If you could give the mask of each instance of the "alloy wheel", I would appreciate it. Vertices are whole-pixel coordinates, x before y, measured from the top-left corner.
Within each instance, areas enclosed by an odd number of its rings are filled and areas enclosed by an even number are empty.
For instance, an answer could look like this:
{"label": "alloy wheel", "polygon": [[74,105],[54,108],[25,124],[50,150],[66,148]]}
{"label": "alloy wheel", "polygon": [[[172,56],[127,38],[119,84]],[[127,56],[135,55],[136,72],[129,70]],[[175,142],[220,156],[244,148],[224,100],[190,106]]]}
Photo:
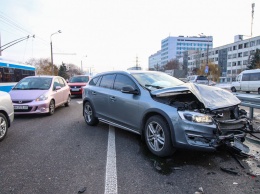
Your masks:
{"label": "alloy wheel", "polygon": [[148,127],[147,134],[147,141],[150,147],[155,151],[161,151],[163,149],[165,142],[165,135],[163,129],[160,125],[160,124],[154,121],[152,122],[150,122],[147,127]]}

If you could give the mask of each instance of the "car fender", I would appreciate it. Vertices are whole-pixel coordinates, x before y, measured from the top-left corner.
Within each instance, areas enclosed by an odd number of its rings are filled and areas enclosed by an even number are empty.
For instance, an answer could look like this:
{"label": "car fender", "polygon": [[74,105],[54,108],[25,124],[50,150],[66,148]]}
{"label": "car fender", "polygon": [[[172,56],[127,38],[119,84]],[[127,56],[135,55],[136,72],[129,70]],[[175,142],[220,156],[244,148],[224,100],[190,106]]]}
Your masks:
{"label": "car fender", "polygon": [[145,125],[148,118],[154,115],[160,115],[166,120],[169,127],[170,127],[170,131],[172,143],[173,146],[175,146],[176,142],[174,135],[174,128],[170,118],[165,112],[160,109],[156,108],[151,108],[146,111],[145,111],[140,124],[140,127],[142,131],[141,134],[143,140],[144,136]]}

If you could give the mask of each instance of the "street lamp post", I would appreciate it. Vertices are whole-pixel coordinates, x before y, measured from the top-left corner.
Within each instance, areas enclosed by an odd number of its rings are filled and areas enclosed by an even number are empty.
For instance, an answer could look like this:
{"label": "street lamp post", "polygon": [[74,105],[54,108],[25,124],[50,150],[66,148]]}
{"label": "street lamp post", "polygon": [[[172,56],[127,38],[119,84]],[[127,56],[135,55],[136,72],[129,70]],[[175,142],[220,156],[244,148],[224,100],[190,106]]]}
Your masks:
{"label": "street lamp post", "polygon": [[[83,73],[83,68],[82,59],[81,60],[81,70]],[[87,55],[86,55],[81,58],[86,57],[87,57]]]}
{"label": "street lamp post", "polygon": [[55,34],[61,33],[61,30],[60,30],[56,32],[52,34],[51,33],[50,39],[51,53],[51,61],[52,71],[52,75],[54,75],[54,70],[53,57],[53,52],[52,45],[52,41],[51,37]]}

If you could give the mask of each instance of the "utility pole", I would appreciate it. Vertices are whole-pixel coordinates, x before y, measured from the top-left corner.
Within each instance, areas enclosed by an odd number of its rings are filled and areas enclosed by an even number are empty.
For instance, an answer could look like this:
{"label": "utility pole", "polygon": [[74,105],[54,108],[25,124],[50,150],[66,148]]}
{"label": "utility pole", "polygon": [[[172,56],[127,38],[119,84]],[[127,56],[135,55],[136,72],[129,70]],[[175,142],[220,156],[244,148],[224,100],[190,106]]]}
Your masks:
{"label": "utility pole", "polygon": [[255,3],[252,3],[252,12],[251,25],[251,38],[253,35],[253,31],[252,33],[253,27],[253,23],[254,15],[254,11]]}

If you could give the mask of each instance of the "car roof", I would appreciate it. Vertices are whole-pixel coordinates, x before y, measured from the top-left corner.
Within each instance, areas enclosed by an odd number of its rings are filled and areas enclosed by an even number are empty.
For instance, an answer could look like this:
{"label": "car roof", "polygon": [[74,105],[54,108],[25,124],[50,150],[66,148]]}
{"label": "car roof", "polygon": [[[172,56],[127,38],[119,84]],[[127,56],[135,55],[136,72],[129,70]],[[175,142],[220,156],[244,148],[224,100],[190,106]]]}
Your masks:
{"label": "car roof", "polygon": [[62,76],[58,76],[44,75],[37,75],[33,76],[28,76],[24,78],[40,78],[38,77],[49,78],[60,77]]}

